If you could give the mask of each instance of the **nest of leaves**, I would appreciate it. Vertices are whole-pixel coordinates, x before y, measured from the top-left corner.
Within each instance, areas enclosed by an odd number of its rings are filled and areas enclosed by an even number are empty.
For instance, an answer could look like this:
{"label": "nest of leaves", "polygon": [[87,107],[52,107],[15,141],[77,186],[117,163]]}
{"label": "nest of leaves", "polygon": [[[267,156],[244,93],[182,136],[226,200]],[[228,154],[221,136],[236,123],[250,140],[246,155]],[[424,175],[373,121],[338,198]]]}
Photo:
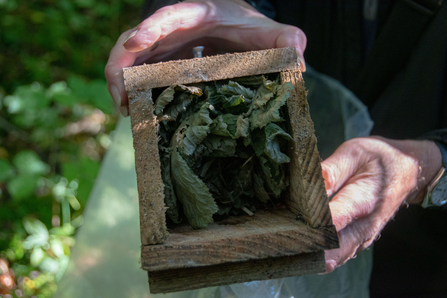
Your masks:
{"label": "nest of leaves", "polygon": [[264,206],[279,199],[289,183],[289,175],[288,164],[290,160],[286,154],[288,141],[293,138],[287,133],[286,108],[286,101],[290,97],[291,83],[280,83],[278,79],[270,80],[263,76],[254,76],[189,86],[173,85],[162,91],[155,101],[155,112],[159,125],[159,147],[162,177],[165,186],[164,191],[168,218],[174,223],[179,223],[186,219],[193,228],[204,228],[213,221],[213,217],[251,213]]}

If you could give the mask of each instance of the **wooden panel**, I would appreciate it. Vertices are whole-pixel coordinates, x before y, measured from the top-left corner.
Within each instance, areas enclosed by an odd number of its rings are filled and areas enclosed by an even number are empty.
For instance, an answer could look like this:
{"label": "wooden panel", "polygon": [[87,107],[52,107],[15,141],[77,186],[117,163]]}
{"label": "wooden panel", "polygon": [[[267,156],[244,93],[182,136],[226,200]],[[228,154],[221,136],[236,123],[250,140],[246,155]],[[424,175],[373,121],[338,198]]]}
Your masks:
{"label": "wooden panel", "polygon": [[272,279],[325,272],[324,251],[314,252],[314,253],[291,256],[249,261],[240,263],[228,263],[214,266],[182,269],[153,272],[148,272],[150,291],[152,293],[162,293],[173,292],[196,289],[206,287],[216,286],[260,280]]}
{"label": "wooden panel", "polygon": [[125,82],[127,90],[148,90],[152,88],[165,87],[174,84],[187,84],[231,78],[270,73],[277,73],[284,70],[289,70],[299,68],[296,51],[295,48],[282,48],[280,49],[273,49],[223,55],[192,59],[166,62],[162,63],[152,64],[123,69]]}
{"label": "wooden panel", "polygon": [[139,196],[140,226],[142,245],[162,243],[169,234],[166,227],[166,220],[165,216],[166,208],[164,202],[164,186],[161,175],[160,161],[158,155],[157,127],[158,125],[156,118],[153,114],[154,107],[151,97],[151,89],[147,92],[136,92],[132,91],[128,91],[130,112],[135,154],[135,159],[137,179],[137,184]]}
{"label": "wooden panel", "polygon": [[335,230],[322,228],[318,229],[309,227],[308,224],[296,219],[296,215],[286,208],[282,208],[271,211],[258,211],[252,216],[243,216],[233,217],[227,220],[211,224],[207,229],[199,230],[194,230],[188,225],[179,226],[170,231],[170,235],[163,244],[143,246],[141,263],[143,269],[150,271],[199,267],[252,260],[287,256],[324,250],[338,248],[338,239]]}
{"label": "wooden panel", "polygon": [[[285,48],[154,64],[124,69],[124,74],[134,138],[137,178],[140,203],[140,219],[142,246],[141,267],[149,272],[151,293],[176,291],[248,281],[324,272],[324,250],[338,248],[338,237],[332,222],[321,170],[320,160],[302,78],[298,68],[295,48]],[[157,140],[157,121],[153,113],[152,88],[217,80],[269,73],[280,73],[282,81],[290,82],[296,87],[287,103],[289,120],[294,140],[289,153],[291,160],[291,181],[290,194],[284,194],[287,207],[258,211],[252,216],[231,217],[226,220],[213,223],[206,229],[194,230],[188,225],[177,226],[168,232],[166,225],[164,197]],[[295,214],[302,214],[306,222],[298,220]]]}
{"label": "wooden panel", "polygon": [[290,71],[281,72],[281,80],[284,82],[290,82],[294,85],[295,89],[287,104],[289,117],[289,121],[292,131],[292,136],[294,140],[293,145],[288,155],[291,159],[291,163],[290,167],[291,171],[291,193],[289,198],[286,202],[290,209],[296,214],[302,214],[306,221],[313,227],[331,227],[335,230],[333,225],[329,206],[329,202],[325,188],[317,145],[317,141],[314,131],[313,123],[310,116],[303,79],[300,70]]}

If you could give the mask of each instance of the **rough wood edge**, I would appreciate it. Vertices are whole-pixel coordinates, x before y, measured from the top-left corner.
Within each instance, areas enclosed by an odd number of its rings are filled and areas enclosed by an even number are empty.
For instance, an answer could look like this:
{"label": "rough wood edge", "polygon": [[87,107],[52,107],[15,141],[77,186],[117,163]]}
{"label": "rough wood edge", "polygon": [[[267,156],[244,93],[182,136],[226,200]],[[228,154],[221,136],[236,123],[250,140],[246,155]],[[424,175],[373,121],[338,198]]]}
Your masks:
{"label": "rough wood edge", "polygon": [[192,268],[169,270],[148,273],[150,290],[151,294],[173,292],[196,289],[206,287],[217,286],[260,280],[272,279],[304,275],[325,272],[325,266],[324,251],[320,251],[314,253],[283,257],[255,260],[239,263],[230,263],[206,267]]}
{"label": "rough wood edge", "polygon": [[312,228],[308,224],[298,220],[294,214],[284,206],[284,208],[273,210],[260,210],[252,216],[242,216],[232,217],[222,222],[212,224],[205,230],[194,230],[188,225],[176,227],[163,244],[142,246],[141,263],[143,269],[151,272],[166,270],[210,266],[225,263],[232,263],[259,259],[289,256],[323,250],[338,248],[338,238],[335,230],[323,228]]}
{"label": "rough wood edge", "polygon": [[278,49],[272,49],[206,57],[201,58],[173,61],[161,63],[138,66],[123,69],[125,83],[127,91],[134,90],[149,90],[149,89],[169,86],[173,84],[187,84],[231,78],[271,73],[277,73],[284,70],[290,70],[299,68],[299,65],[295,48],[282,48]]}
{"label": "rough wood edge", "polygon": [[289,154],[291,161],[290,167],[291,173],[291,179],[290,196],[286,203],[295,214],[302,214],[305,220],[313,227],[329,227],[335,231],[335,227],[333,226],[329,203],[323,179],[319,153],[317,147],[317,140],[314,131],[314,127],[310,115],[303,78],[299,70],[280,72],[282,82],[290,82],[294,85],[295,90],[291,92],[291,96],[287,103],[289,121],[292,131],[293,142]]}
{"label": "rough wood edge", "polygon": [[166,208],[164,204],[164,185],[162,179],[158,149],[157,120],[153,113],[154,109],[151,90],[144,92],[137,92],[133,90],[128,90],[129,108],[135,153],[135,159],[137,179],[137,185],[139,197],[140,227],[142,245],[162,243],[169,234],[166,227],[166,220],[165,216]]}

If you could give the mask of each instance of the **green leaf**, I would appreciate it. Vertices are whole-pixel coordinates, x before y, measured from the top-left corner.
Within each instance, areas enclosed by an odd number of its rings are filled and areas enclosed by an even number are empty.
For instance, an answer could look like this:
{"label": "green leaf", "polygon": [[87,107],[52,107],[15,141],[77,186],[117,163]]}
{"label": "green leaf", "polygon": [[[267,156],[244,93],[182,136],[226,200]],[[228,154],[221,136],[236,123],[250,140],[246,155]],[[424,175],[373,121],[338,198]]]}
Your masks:
{"label": "green leaf", "polygon": [[[234,139],[237,139],[241,137],[248,137],[249,135],[249,130],[250,122],[248,118],[246,118],[242,115],[225,114],[221,117],[223,124],[225,125],[221,124],[222,126],[226,126],[226,130],[229,135],[230,136]],[[219,135],[225,135],[222,127],[222,133]]]}
{"label": "green leaf", "polygon": [[284,168],[279,164],[274,162],[264,155],[259,157],[260,164],[264,180],[271,191],[272,191],[275,198],[279,198],[281,193],[287,186]]}
{"label": "green leaf", "polygon": [[277,94],[275,98],[268,101],[268,102],[263,109],[258,109],[253,111],[250,117],[251,126],[251,130],[254,130],[256,128],[261,128],[267,125],[268,123],[273,122],[283,121],[279,111],[281,107],[285,105],[286,101],[290,96],[289,91],[293,89],[291,82],[287,82],[283,84],[276,88]]}
{"label": "green leaf", "polygon": [[79,102],[78,98],[77,98],[71,93],[60,93],[52,95],[52,99],[56,102],[64,106],[72,108],[73,107]]}
{"label": "green leaf", "polygon": [[113,104],[107,88],[107,84],[105,80],[95,80],[88,83],[88,90],[90,102],[96,107],[103,111],[105,113],[110,115],[113,111]]}
{"label": "green leaf", "polygon": [[178,91],[187,91],[191,94],[195,96],[202,96],[202,92],[201,88],[182,85],[172,85],[165,89],[159,96],[156,100],[155,105],[155,112],[156,116],[161,118],[163,116],[162,114],[165,107],[174,100],[174,96],[177,90]]}
{"label": "green leaf", "polygon": [[190,116],[190,117],[187,124],[195,126],[198,125],[211,125],[213,122],[209,115],[210,109],[210,105],[208,102],[204,102],[200,107],[199,111]]}
{"label": "green leaf", "polygon": [[60,240],[54,237],[49,241],[51,249],[56,256],[56,257],[61,258],[62,258],[65,256],[63,244]]}
{"label": "green leaf", "polygon": [[174,187],[171,178],[171,164],[170,153],[168,149],[159,146],[160,157],[161,167],[161,172],[163,180],[164,186],[164,196],[165,194],[164,200],[165,204],[169,209],[165,212],[174,223],[180,223],[182,218],[179,218],[179,207],[177,203],[177,198],[175,194]]}
{"label": "green leaf", "polygon": [[193,94],[189,94],[185,92],[181,94],[180,95],[177,100],[170,105],[166,110],[156,116],[159,117],[158,121],[166,120],[167,121],[175,121],[181,113],[186,111],[187,108],[197,96]]}
{"label": "green leaf", "polygon": [[218,90],[219,93],[224,95],[228,97],[229,96],[234,96],[232,95],[238,96],[242,96],[242,101],[244,98],[248,99],[252,99],[254,96],[254,92],[250,89],[241,85],[238,83],[234,81],[229,81],[228,85],[224,85],[220,88]]}
{"label": "green leaf", "polygon": [[29,150],[20,151],[14,158],[13,163],[21,174],[25,174],[32,175],[34,174],[39,175],[43,175],[49,172],[50,168],[46,163],[42,162],[38,155],[34,152]]}
{"label": "green leaf", "polygon": [[30,234],[23,243],[23,247],[26,249],[30,249],[36,247],[42,247],[46,250],[49,246],[48,242],[49,238],[49,233],[45,225],[40,221],[36,219],[26,218],[23,221],[25,230]]}
{"label": "green leaf", "polygon": [[88,102],[90,94],[89,95],[89,90],[87,82],[81,77],[76,75],[70,75],[67,81],[68,86],[76,97],[83,102]]}
{"label": "green leaf", "polygon": [[230,136],[230,134],[228,130],[228,125],[224,122],[223,117],[224,116],[220,115],[214,119],[212,124],[210,127],[210,133],[213,134],[223,136]]}
{"label": "green leaf", "polygon": [[23,86],[19,86],[15,91],[13,95],[5,97],[4,102],[7,107],[10,114],[16,114],[22,112],[34,112],[48,105],[49,101],[45,94],[44,90],[41,85],[37,83],[32,83],[34,84]]}
{"label": "green leaf", "polygon": [[6,181],[14,175],[14,169],[11,164],[7,160],[3,159],[0,159],[0,182],[4,182]]}
{"label": "green leaf", "polygon": [[68,87],[66,82],[62,81],[58,82],[53,83],[49,88],[48,87],[47,93],[50,97],[56,94],[61,94],[66,92],[69,91]]}
{"label": "green leaf", "polygon": [[218,208],[207,187],[202,180],[194,174],[176,149],[174,149],[171,159],[171,169],[174,186],[178,197],[183,206],[183,210],[188,221],[194,229],[202,228],[206,228],[208,224],[212,223],[213,221],[212,215],[217,212]]}
{"label": "green leaf", "polygon": [[49,257],[45,257],[39,266],[39,267],[42,271],[51,273],[56,274],[59,270],[59,262]]}
{"label": "green leaf", "polygon": [[259,86],[265,82],[265,77],[261,75],[262,76],[250,76],[237,78],[233,79],[236,83],[237,82],[242,85],[249,86]]}
{"label": "green leaf", "polygon": [[226,114],[222,115],[223,122],[227,125],[227,129],[231,137],[235,139],[236,132],[236,128],[238,117],[237,115],[229,114]]}
{"label": "green leaf", "polygon": [[226,137],[215,135],[208,135],[208,137],[202,142],[208,150],[206,154],[207,156],[220,157],[230,157],[235,155],[237,142],[230,137]]}
{"label": "green leaf", "polygon": [[224,109],[230,110],[232,107],[236,107],[244,103],[245,101],[244,97],[240,95],[234,95],[230,97],[226,97],[225,100],[223,104]]}
{"label": "green leaf", "polygon": [[266,139],[265,130],[263,129],[256,129],[252,131],[252,134],[251,143],[256,154],[256,156],[260,157],[260,156],[264,154],[266,145]]}
{"label": "green leaf", "polygon": [[45,253],[40,246],[36,246],[38,247],[34,247],[32,252],[30,256],[30,261],[31,265],[37,267],[41,263],[45,256]]}
{"label": "green leaf", "polygon": [[242,115],[239,115],[237,120],[236,123],[236,127],[235,138],[244,137],[244,138],[249,137],[250,126],[250,122],[248,118],[246,118]]}
{"label": "green leaf", "polygon": [[253,189],[256,197],[261,201],[265,203],[267,203],[268,202],[270,198],[267,192],[264,187],[264,182],[263,180],[258,174],[254,173],[253,176]]}
{"label": "green leaf", "polygon": [[11,179],[7,184],[7,188],[13,199],[19,201],[24,199],[34,194],[38,184],[39,176],[35,175],[25,174],[20,174]]}
{"label": "green leaf", "polygon": [[51,235],[62,236],[69,236],[74,235],[74,234],[76,230],[71,224],[65,224],[62,226],[53,228],[49,231]]}
{"label": "green leaf", "polygon": [[215,83],[211,85],[208,85],[205,87],[206,101],[210,103],[212,105],[218,107],[224,105],[222,104],[226,102],[226,97],[223,95],[219,93],[218,93],[216,84]]}
{"label": "green leaf", "polygon": [[181,152],[184,154],[189,156],[193,154],[197,146],[198,145],[206,138],[209,133],[210,128],[208,127],[210,126],[190,126],[186,128],[185,134],[182,142],[179,146],[179,150],[181,147]]}
{"label": "green leaf", "polygon": [[258,108],[260,108],[264,106],[274,95],[275,90],[277,86],[276,82],[267,80],[263,77],[263,83],[257,90],[255,95],[253,99],[253,104]]}
{"label": "green leaf", "polygon": [[264,152],[274,161],[278,163],[286,163],[290,162],[290,158],[285,154],[281,152],[280,147],[280,142],[278,136],[286,140],[292,140],[292,137],[281,128],[277,125],[273,123],[269,123],[265,128],[265,132],[266,138],[265,148]]}

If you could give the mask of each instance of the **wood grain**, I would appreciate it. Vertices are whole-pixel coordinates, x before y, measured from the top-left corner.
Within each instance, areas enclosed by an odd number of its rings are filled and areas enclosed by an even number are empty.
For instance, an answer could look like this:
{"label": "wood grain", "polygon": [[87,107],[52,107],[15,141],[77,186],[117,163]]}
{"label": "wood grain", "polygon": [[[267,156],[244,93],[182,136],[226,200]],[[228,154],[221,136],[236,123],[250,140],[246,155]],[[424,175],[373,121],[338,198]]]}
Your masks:
{"label": "wood grain", "polygon": [[294,85],[295,89],[287,103],[289,123],[292,131],[293,142],[289,154],[291,161],[290,167],[291,175],[290,195],[286,201],[290,209],[296,214],[301,214],[312,227],[326,227],[335,231],[329,207],[329,202],[325,188],[317,145],[317,139],[314,133],[314,126],[310,116],[303,79],[299,70],[281,72],[281,80],[284,82],[290,82]]}
{"label": "wood grain", "polygon": [[[151,293],[169,292],[241,282],[324,272],[324,250],[338,248],[337,230],[333,226],[321,171],[320,160],[303,82],[294,47],[167,62],[124,69],[124,78],[129,100],[129,107],[133,131],[140,210],[140,222],[142,245],[141,265],[149,274]],[[231,217],[223,221],[213,223],[207,229],[193,230],[189,225],[180,225],[168,231],[166,224],[164,198],[164,186],[161,175],[157,136],[158,123],[154,114],[154,106],[152,98],[152,88],[219,80],[267,73],[280,73],[282,82],[291,82],[295,87],[287,103],[288,119],[293,139],[290,148],[290,192],[284,195],[286,206],[271,210],[261,210],[250,216]],[[305,222],[295,218],[298,214],[303,216]]]}
{"label": "wood grain", "polygon": [[236,263],[228,263],[214,266],[169,270],[148,273],[150,290],[151,293],[165,293],[196,289],[206,287],[216,286],[260,280],[273,279],[280,278],[325,272],[324,251],[319,251],[312,253],[283,257],[273,258]]}
{"label": "wood grain", "polygon": [[231,78],[279,72],[285,70],[289,70],[298,68],[298,63],[297,54],[295,48],[282,48],[223,55],[192,59],[165,62],[163,63],[151,64],[123,69],[126,88],[126,90],[148,90],[153,88],[166,87],[175,84],[187,84],[219,80]]}
{"label": "wood grain", "polygon": [[282,209],[259,211],[252,216],[238,216],[224,221],[211,224],[207,229],[199,230],[194,230],[189,226],[180,226],[170,231],[170,235],[163,244],[142,246],[142,269],[153,271],[172,269],[200,267],[228,263],[285,256],[289,256],[329,249],[338,248],[338,241],[337,234],[330,229],[323,228],[317,229],[311,227],[306,223],[296,219],[296,215],[286,208]]}
{"label": "wood grain", "polygon": [[137,184],[139,196],[140,226],[141,240],[143,245],[162,243],[166,239],[169,234],[166,227],[166,219],[165,215],[166,209],[164,202],[164,185],[162,180],[158,148],[157,121],[155,116],[153,115],[154,107],[151,96],[151,90],[144,92],[136,92],[132,90],[128,92],[131,121],[135,154],[135,159],[137,179]]}

